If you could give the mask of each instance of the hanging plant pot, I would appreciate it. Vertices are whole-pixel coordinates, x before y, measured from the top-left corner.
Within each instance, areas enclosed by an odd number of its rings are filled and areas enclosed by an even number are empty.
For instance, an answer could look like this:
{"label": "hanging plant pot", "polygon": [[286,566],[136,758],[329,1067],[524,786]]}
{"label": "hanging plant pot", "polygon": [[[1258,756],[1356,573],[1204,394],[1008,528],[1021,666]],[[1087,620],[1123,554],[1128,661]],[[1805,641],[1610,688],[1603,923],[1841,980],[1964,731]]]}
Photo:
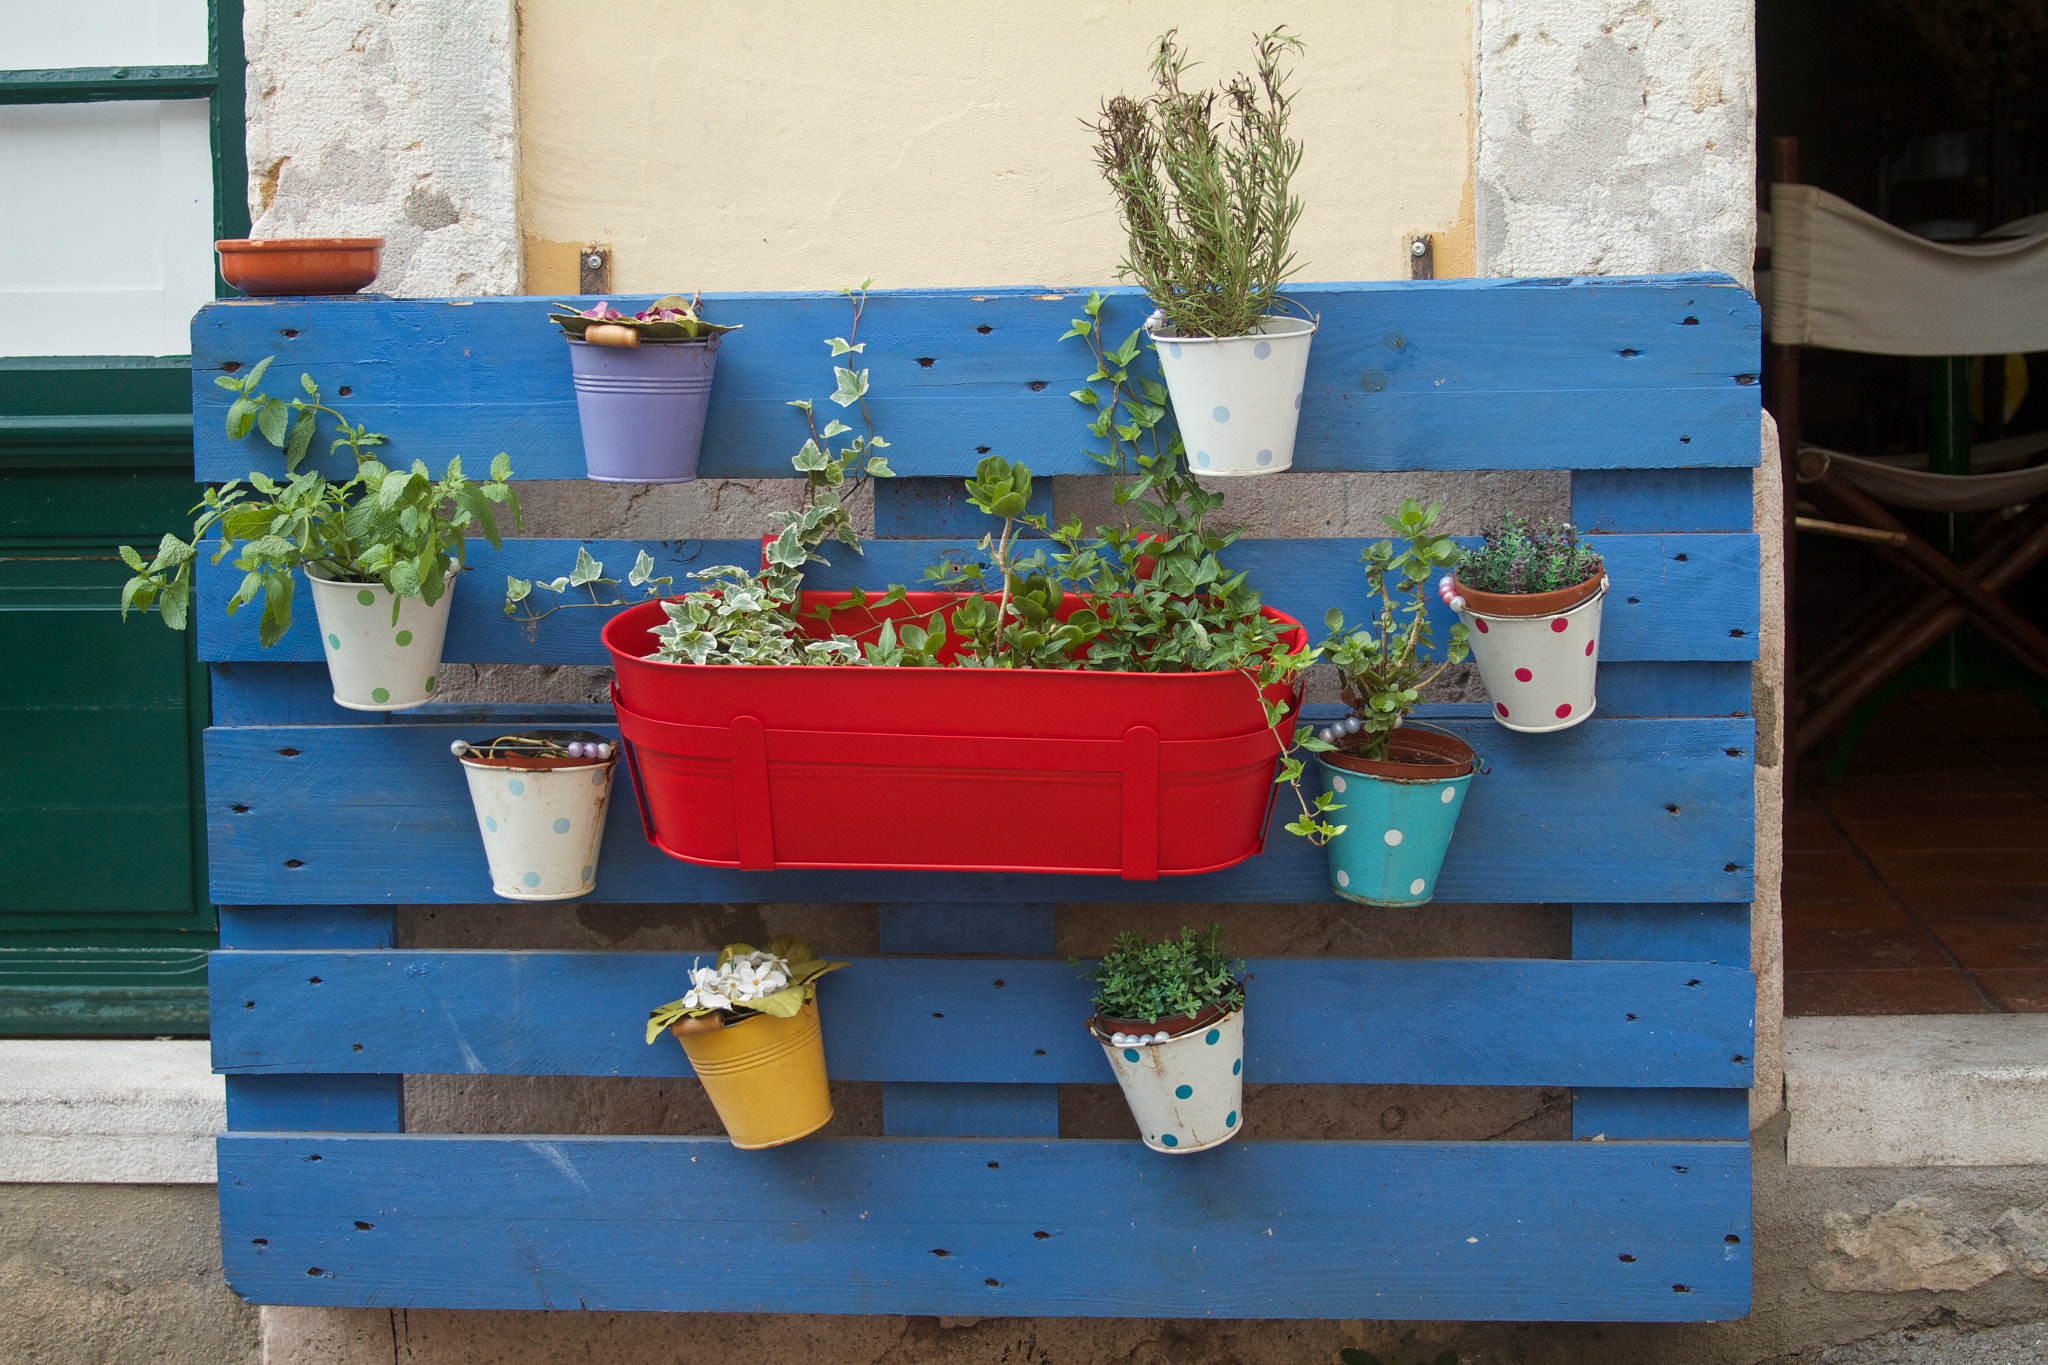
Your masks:
{"label": "hanging plant pot", "polygon": [[[1186,1154],[1212,1148],[1233,1138],[1241,1129],[1244,1008],[1226,1009],[1219,1005],[1192,1017],[1148,1022],[1092,1017],[1087,1025],[1102,1047],[1148,1148],[1171,1154]],[[1154,1038],[1148,1042],[1115,1042],[1117,1036]]]}
{"label": "hanging plant pot", "polygon": [[469,744],[457,740],[455,750],[464,770],[480,829],[496,895],[512,900],[542,901],[572,898],[593,892],[617,755],[605,737],[590,732],[539,730]]}
{"label": "hanging plant pot", "polygon": [[[1137,673],[952,667],[951,644],[931,669],[686,664],[650,659],[667,614],[656,600],[619,612],[602,631],[618,674],[613,696],[648,840],[690,863],[758,870],[793,867],[1074,873],[1144,879],[1217,870],[1252,857],[1262,849],[1279,749],[1254,687],[1242,673]],[[831,629],[856,632],[883,618],[913,622],[958,606],[960,594],[911,592],[902,603],[835,612]],[[818,608],[848,601],[844,592],[803,592],[799,607],[805,629],[823,631]],[[1291,652],[1306,643],[1298,622],[1267,609]],[[933,819],[934,811],[1000,810],[1002,819],[966,822]],[[1289,688],[1276,685],[1268,695],[1289,704],[1283,734],[1294,710]],[[1070,593],[1062,612],[1080,609],[1082,598]]]}
{"label": "hanging plant pot", "polygon": [[1448,575],[1439,581],[1439,594],[1467,625],[1470,645],[1493,703],[1495,720],[1511,730],[1540,733],[1565,729],[1583,722],[1594,710],[1602,607],[1609,583],[1603,570],[1568,588],[1537,594],[1503,594],[1476,590]]}
{"label": "hanging plant pot", "polygon": [[588,477],[594,481],[659,484],[694,481],[721,335],[694,341],[642,341],[626,327],[592,327],[588,331],[617,339],[606,345],[568,338]]}
{"label": "hanging plant pot", "polygon": [[1258,333],[1228,338],[1180,337],[1160,329],[1152,334],[1192,471],[1205,475],[1255,475],[1284,471],[1291,466],[1310,346],[1318,324],[1312,319],[1275,316],[1265,318]]}
{"label": "hanging plant pot", "polygon": [[307,573],[336,703],[344,708],[368,711],[401,711],[429,702],[435,689],[455,582],[451,575],[439,599],[431,607],[415,597],[400,597],[397,621],[393,622],[391,591],[382,584],[332,581]]}
{"label": "hanging plant pot", "polygon": [[798,1140],[824,1126],[833,1117],[816,997],[787,1019],[760,1013],[729,1023],[725,1014],[712,1014],[671,1025],[734,1145],[745,1150],[772,1147]]}
{"label": "hanging plant pot", "polygon": [[1331,817],[1344,828],[1326,845],[1331,883],[1338,896],[1360,903],[1389,906],[1421,905],[1431,897],[1477,762],[1471,746],[1451,735],[1405,726],[1392,732],[1388,760],[1369,760],[1340,752],[1318,754],[1325,790],[1335,793],[1343,808]]}

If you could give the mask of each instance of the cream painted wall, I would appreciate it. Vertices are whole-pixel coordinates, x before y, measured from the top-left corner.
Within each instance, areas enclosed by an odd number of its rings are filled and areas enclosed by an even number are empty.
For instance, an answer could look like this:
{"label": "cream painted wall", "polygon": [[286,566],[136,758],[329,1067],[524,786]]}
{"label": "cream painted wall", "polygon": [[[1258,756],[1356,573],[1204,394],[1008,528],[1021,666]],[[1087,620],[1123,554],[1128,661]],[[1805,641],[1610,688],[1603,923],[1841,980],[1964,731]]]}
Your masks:
{"label": "cream painted wall", "polygon": [[1472,9],[1469,0],[1314,0],[1283,5],[1259,0],[849,0],[831,7],[808,0],[682,6],[657,0],[520,0],[521,213],[528,292],[576,292],[576,245],[612,245],[615,292],[831,288],[873,274],[879,286],[1108,283],[1122,254],[1122,236],[1083,121],[1109,93],[1141,93],[1156,35],[1177,24],[1206,84],[1250,64],[1252,33],[1286,21],[1304,38],[1294,127],[1307,149],[1296,185],[1306,205],[1296,241],[1304,281],[1407,277],[1406,236],[1435,233],[1439,276],[1472,274]]}

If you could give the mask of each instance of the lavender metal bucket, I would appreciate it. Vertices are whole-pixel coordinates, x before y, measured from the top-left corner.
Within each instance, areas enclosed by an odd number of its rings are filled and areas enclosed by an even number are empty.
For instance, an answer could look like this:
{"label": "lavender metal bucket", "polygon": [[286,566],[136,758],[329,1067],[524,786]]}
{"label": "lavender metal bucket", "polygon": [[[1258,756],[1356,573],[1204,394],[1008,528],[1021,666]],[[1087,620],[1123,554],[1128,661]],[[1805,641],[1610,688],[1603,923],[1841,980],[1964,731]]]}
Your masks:
{"label": "lavender metal bucket", "polygon": [[568,338],[588,476],[595,481],[635,483],[677,483],[695,480],[720,336],[698,341],[645,342],[633,348],[600,346]]}

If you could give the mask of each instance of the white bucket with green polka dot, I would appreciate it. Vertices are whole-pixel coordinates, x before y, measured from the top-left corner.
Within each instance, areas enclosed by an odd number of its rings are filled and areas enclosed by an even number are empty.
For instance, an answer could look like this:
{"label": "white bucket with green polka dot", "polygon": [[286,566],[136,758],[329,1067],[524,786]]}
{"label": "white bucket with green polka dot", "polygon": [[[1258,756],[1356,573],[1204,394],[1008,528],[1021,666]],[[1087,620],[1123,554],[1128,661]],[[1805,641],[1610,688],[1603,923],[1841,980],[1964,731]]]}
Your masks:
{"label": "white bucket with green polka dot", "polygon": [[432,607],[413,597],[400,597],[397,619],[393,620],[391,592],[380,583],[362,584],[331,581],[307,574],[336,703],[345,708],[369,711],[395,711],[416,707],[433,699],[454,588],[453,579]]}
{"label": "white bucket with green polka dot", "polygon": [[514,769],[462,760],[482,836],[495,895],[512,900],[542,901],[572,898],[593,892],[617,755],[589,765],[543,769]]}
{"label": "white bucket with green polka dot", "polygon": [[1116,1044],[1102,1033],[1100,1025],[1091,1025],[1091,1031],[1101,1044],[1147,1146],[1162,1153],[1185,1154],[1205,1150],[1232,1139],[1242,1128],[1243,1008],[1162,1041]]}
{"label": "white bucket with green polka dot", "polygon": [[1312,319],[1276,316],[1264,319],[1257,333],[1219,338],[1178,337],[1162,329],[1154,332],[1153,339],[1192,471],[1199,475],[1238,476],[1282,472],[1291,466],[1310,346],[1318,324]]}

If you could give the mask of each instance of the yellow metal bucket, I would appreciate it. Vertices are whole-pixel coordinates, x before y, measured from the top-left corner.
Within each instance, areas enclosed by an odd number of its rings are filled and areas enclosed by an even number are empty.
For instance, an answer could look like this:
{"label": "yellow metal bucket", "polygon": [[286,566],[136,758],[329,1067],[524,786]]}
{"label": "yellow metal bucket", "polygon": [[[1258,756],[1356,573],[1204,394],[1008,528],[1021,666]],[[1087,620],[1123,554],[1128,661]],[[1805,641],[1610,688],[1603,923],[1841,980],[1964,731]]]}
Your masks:
{"label": "yellow metal bucket", "polygon": [[721,1119],[734,1146],[745,1149],[766,1148],[795,1141],[823,1127],[833,1117],[815,997],[791,1018],[757,1015],[724,1028],[686,1031],[672,1026]]}

